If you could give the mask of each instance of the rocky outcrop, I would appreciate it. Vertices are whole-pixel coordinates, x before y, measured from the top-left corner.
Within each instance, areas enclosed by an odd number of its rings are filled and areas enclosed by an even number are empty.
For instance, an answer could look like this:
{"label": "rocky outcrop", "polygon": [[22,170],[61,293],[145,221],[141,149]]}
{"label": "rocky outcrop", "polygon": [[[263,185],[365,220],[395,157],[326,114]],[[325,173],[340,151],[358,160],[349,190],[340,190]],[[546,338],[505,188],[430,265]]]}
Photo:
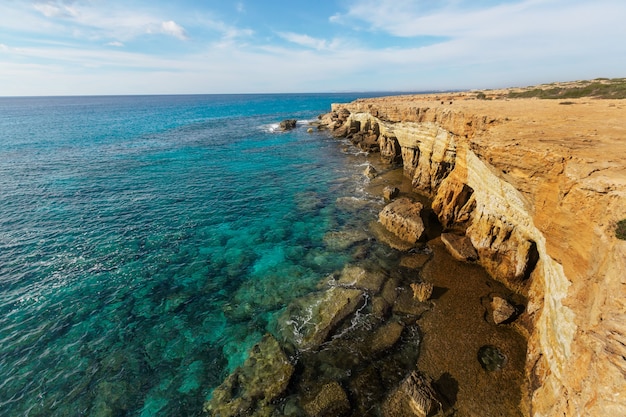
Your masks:
{"label": "rocky outcrop", "polygon": [[279,129],[283,131],[287,131],[296,128],[297,124],[297,120],[295,119],[288,119],[281,121],[279,124]]}
{"label": "rocky outcrop", "polygon": [[204,411],[212,416],[233,417],[245,415],[254,416],[272,415],[273,409],[273,400],[280,396],[286,389],[295,369],[283,352],[278,343],[269,333],[253,348],[248,359],[218,387],[214,391],[210,400],[205,404]]}
{"label": "rocky outcrop", "polygon": [[450,254],[456,259],[462,261],[475,261],[478,257],[478,255],[472,244],[470,239],[465,236],[461,236],[450,233],[441,233],[441,240]]}
{"label": "rocky outcrop", "polygon": [[413,244],[420,240],[425,229],[421,216],[423,205],[418,202],[413,202],[407,198],[400,198],[389,204],[379,213],[379,217],[380,223],[397,236],[404,241]]}
{"label": "rocky outcrop", "polygon": [[288,306],[279,322],[284,324],[280,330],[283,339],[296,347],[301,351],[317,349],[326,339],[329,334],[342,320],[355,311],[362,301],[364,294],[362,290],[337,286],[333,286],[327,290],[311,294],[305,297],[298,299]]}
{"label": "rocky outcrop", "polygon": [[350,410],[350,404],[344,389],[336,381],[323,386],[319,393],[314,398],[314,399],[304,405],[304,409],[309,417],[334,417],[343,415]]}
{"label": "rocky outcrop", "polygon": [[512,319],[516,313],[515,307],[505,299],[499,296],[494,296],[491,302],[492,314],[493,319],[496,324],[501,324],[506,322]]}
{"label": "rocky outcrop", "polygon": [[383,415],[386,417],[407,417],[411,416],[420,417],[428,417],[436,410],[441,410],[442,407],[437,394],[433,387],[432,380],[424,374],[418,371],[413,371],[401,382],[397,389],[392,392],[383,405]]}
{"label": "rocky outcrop", "polygon": [[434,287],[432,283],[424,282],[414,283],[410,284],[410,288],[412,289],[413,293],[413,298],[421,302],[425,302],[425,301],[429,300],[432,295]]}
{"label": "rocky outcrop", "polygon": [[535,416],[580,415],[626,415],[626,348],[626,306],[625,297],[626,243],[615,238],[614,229],[616,222],[626,217],[626,143],[623,139],[626,105],[618,100],[599,101],[580,99],[567,106],[549,100],[475,101],[461,94],[454,98],[454,107],[442,105],[432,97],[402,97],[361,100],[345,105],[335,105],[324,119],[336,136],[371,136],[377,130],[381,158],[386,162],[401,161],[405,175],[410,178],[414,189],[433,197],[432,207],[445,228],[464,233],[476,250],[477,260],[491,275],[529,300],[521,320],[529,337],[527,364],[528,413]]}

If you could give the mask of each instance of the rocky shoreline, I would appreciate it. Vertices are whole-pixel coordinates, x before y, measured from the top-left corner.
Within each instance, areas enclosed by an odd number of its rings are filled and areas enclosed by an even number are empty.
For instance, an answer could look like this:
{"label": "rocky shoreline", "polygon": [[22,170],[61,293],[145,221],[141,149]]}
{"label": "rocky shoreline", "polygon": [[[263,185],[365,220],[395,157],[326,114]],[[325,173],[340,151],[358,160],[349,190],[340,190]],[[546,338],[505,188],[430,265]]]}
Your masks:
{"label": "rocky shoreline", "polygon": [[[626,406],[620,394],[626,394],[624,276],[626,268],[626,245],[611,235],[615,222],[626,217],[626,187],[624,129],[625,111],[621,101],[575,101],[567,106],[536,100],[480,100],[469,92],[452,95],[381,98],[336,105],[317,125],[369,153],[371,166],[362,174],[371,178],[369,189],[387,200],[373,208],[380,213],[367,229],[333,231],[325,239],[327,246],[353,250],[354,262],[321,282],[318,291],[289,305],[277,325],[253,350],[249,359],[217,388],[204,408],[213,416],[349,416],[502,415],[507,416],[626,415]],[[346,203],[346,211],[364,209]]]}

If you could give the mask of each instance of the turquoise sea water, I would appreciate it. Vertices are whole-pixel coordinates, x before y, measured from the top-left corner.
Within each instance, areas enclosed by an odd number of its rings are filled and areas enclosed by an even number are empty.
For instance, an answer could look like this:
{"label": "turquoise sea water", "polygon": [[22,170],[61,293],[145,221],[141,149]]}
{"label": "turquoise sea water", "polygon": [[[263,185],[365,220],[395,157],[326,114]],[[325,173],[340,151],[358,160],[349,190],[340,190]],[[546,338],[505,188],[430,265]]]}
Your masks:
{"label": "turquoise sea water", "polygon": [[[244,360],[247,350],[260,339],[290,300],[311,291],[319,280],[348,261],[348,254],[325,247],[323,235],[356,220],[334,206],[338,197],[363,196],[358,158],[341,152],[339,143],[324,133],[307,133],[305,122],[330,109],[330,103],[354,100],[355,94],[269,95],[1,98],[0,106],[0,414],[4,416],[200,416],[203,402],[228,373]],[[285,133],[274,131],[275,124],[288,117],[302,121],[296,130]]]}

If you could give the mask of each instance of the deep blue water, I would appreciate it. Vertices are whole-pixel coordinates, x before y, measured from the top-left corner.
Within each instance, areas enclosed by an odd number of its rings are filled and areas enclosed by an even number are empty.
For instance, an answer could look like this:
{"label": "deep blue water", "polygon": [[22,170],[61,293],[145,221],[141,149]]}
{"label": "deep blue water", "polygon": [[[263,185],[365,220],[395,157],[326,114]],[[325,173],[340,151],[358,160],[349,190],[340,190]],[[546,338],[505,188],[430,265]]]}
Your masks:
{"label": "deep blue water", "polygon": [[306,124],[286,134],[273,131],[272,126],[287,117],[307,121],[330,109],[330,103],[354,100],[356,94],[322,94],[314,95],[256,95],[0,98],[0,414],[4,416],[199,416],[205,399],[227,374],[244,360],[247,350],[261,338],[289,301],[312,290],[318,281],[348,261],[348,255],[325,247],[323,236],[353,220],[335,207],[337,197],[359,195],[362,178],[355,166],[360,159],[340,151],[340,144],[323,133],[306,133]]}

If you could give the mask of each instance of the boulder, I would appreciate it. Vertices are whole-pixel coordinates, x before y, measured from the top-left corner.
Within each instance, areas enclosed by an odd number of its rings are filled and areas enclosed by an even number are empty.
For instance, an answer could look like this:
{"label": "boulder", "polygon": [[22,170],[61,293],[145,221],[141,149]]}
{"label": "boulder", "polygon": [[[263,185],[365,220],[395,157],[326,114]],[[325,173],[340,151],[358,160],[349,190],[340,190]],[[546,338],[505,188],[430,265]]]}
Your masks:
{"label": "boulder", "polygon": [[368,165],[364,171],[364,175],[371,179],[375,178],[378,174],[377,170],[371,165]]}
{"label": "boulder", "polygon": [[332,231],[325,234],[323,240],[327,247],[332,250],[345,250],[358,243],[369,240],[369,235],[365,231],[357,229],[350,229],[352,230]]}
{"label": "boulder", "polygon": [[342,415],[350,411],[351,407],[346,393],[338,382],[332,382],[323,386],[317,395],[310,401],[304,404],[303,407],[309,417],[334,417]]}
{"label": "boulder", "polygon": [[285,131],[291,130],[295,128],[297,124],[297,120],[295,119],[287,119],[280,122],[279,127],[280,130]]}
{"label": "boulder", "polygon": [[414,244],[421,239],[425,229],[421,214],[423,207],[422,203],[414,202],[407,198],[400,198],[387,205],[379,214],[379,221],[388,230],[404,241]]}
{"label": "boulder", "polygon": [[399,188],[390,186],[385,186],[383,189],[383,196],[385,200],[386,201],[390,201],[397,197],[398,196],[400,191]]}
{"label": "boulder", "polygon": [[267,333],[260,342],[254,346],[248,359],[238,368],[218,387],[214,391],[211,398],[204,406],[204,411],[211,415],[223,417],[246,415],[255,415],[262,414],[273,409],[272,402],[276,399],[285,391],[294,372],[294,368],[276,340]]}
{"label": "boulder", "polygon": [[442,406],[437,394],[433,387],[432,380],[424,374],[418,371],[413,371],[403,380],[395,390],[393,390],[384,402],[382,408],[383,416],[388,417],[426,417],[431,415],[437,409],[441,410]]}
{"label": "boulder", "polygon": [[371,353],[376,353],[384,351],[394,346],[399,339],[404,328],[403,324],[396,322],[391,322],[378,328],[371,337],[370,344],[370,349]]}
{"label": "boulder", "polygon": [[415,254],[410,254],[402,257],[400,261],[400,266],[411,269],[416,269],[423,268],[425,264],[429,261],[431,257],[431,253],[413,253]]}
{"label": "boulder", "polygon": [[450,254],[456,259],[462,261],[474,261],[478,259],[478,255],[468,236],[462,236],[451,233],[441,233],[441,240]]}
{"label": "boulder", "polygon": [[382,286],[387,278],[387,275],[382,271],[375,271],[367,270],[359,266],[346,265],[342,271],[337,284],[344,287],[352,287],[364,290],[376,294],[380,292]]}
{"label": "boulder", "polygon": [[413,292],[413,298],[421,302],[425,302],[432,296],[433,288],[433,284],[428,282],[423,282],[419,283],[415,283],[409,284]]}
{"label": "boulder", "polygon": [[419,317],[427,311],[431,309],[431,305],[428,303],[424,303],[419,301],[413,297],[413,291],[401,291],[398,296],[394,304],[392,310],[394,314],[401,316],[410,316]]}
{"label": "boulder", "polygon": [[500,324],[508,321],[514,317],[516,313],[516,308],[505,299],[498,296],[494,296],[491,302],[491,304],[493,319],[496,324]]}
{"label": "boulder", "polygon": [[315,350],[325,341],[330,333],[341,321],[354,312],[361,303],[364,295],[363,290],[333,286],[326,290],[314,293],[296,300],[287,307],[279,319],[279,332],[285,340],[291,343],[300,350]]}
{"label": "boulder", "polygon": [[437,405],[441,408],[441,406],[436,393],[432,386],[432,380],[424,374],[418,371],[413,371],[401,384],[401,388],[409,398],[409,404],[416,416],[421,416],[426,417],[432,412]]}

